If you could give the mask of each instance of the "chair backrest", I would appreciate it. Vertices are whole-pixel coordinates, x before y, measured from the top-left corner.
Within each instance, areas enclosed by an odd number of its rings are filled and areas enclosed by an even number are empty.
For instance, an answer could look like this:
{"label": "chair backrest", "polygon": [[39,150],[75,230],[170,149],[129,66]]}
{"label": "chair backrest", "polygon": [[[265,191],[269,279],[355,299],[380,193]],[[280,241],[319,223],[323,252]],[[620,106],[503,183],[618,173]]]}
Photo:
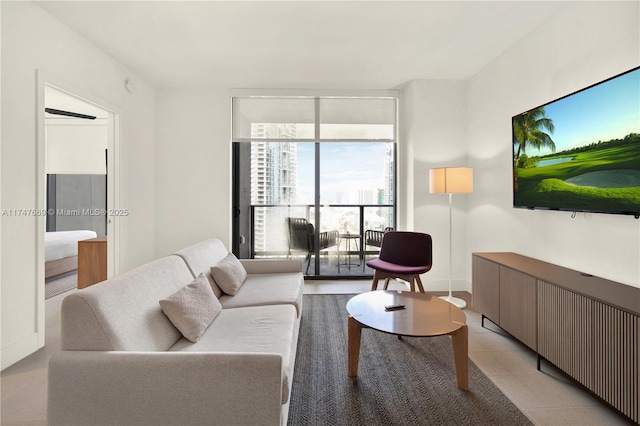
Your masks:
{"label": "chair backrest", "polygon": [[384,235],[384,231],[374,230],[366,230],[364,236],[364,245],[370,246],[381,247],[382,241]]}
{"label": "chair backrest", "polygon": [[[338,245],[339,236],[339,232],[336,230],[330,230],[332,231],[319,232],[319,249],[322,250]],[[313,248],[313,243],[312,246]]]}
{"label": "chair backrest", "polygon": [[364,236],[364,245],[379,247],[381,247],[383,238],[386,233],[395,229],[391,227],[386,227],[384,231],[376,230],[366,230]]}
{"label": "chair backrest", "polygon": [[286,220],[289,237],[289,248],[292,249],[308,251],[313,251],[314,243],[314,227],[305,218],[297,218],[287,217]]}
{"label": "chair backrest", "polygon": [[384,261],[399,265],[412,266],[421,266],[432,265],[432,239],[430,235],[425,233],[401,231],[390,231],[385,233],[382,242],[379,258]]}

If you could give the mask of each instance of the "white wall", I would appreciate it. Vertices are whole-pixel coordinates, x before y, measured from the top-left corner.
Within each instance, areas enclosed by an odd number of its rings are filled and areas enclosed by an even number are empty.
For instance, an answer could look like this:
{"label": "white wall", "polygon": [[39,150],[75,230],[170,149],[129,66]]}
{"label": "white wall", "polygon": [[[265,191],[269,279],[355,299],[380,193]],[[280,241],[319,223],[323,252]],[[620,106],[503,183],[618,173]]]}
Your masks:
{"label": "white wall", "polygon": [[[122,271],[152,259],[155,247],[154,176],[155,100],[154,89],[112,58],[63,25],[31,2],[2,2],[2,59],[1,140],[2,209],[35,209],[41,201],[37,199],[37,145],[37,114],[44,113],[36,111],[37,88],[36,71],[41,71],[77,89],[83,93],[117,106],[121,115],[121,148],[120,157],[122,208],[128,208],[132,214],[121,222],[120,266]],[[1,216],[2,243],[1,256],[1,363],[4,368],[36,350],[44,341],[38,307],[38,298],[43,297],[36,281],[38,268],[43,268],[37,261],[37,240],[44,237],[37,234],[37,218],[33,216]],[[136,93],[130,94],[123,89],[126,76],[135,80],[137,87]]]}
{"label": "white wall", "polygon": [[[433,291],[443,291],[448,289],[449,269],[449,202],[448,195],[429,193],[429,168],[468,165],[466,155],[466,135],[467,109],[466,104],[467,86],[465,81],[455,80],[413,80],[403,89],[401,119],[401,136],[399,144],[399,184],[404,201],[400,203],[401,217],[399,229],[429,233],[433,240],[433,268],[422,279],[426,289]],[[452,225],[453,239],[452,272],[453,290],[467,290],[465,271],[466,233],[465,211],[468,195],[454,195]]]}
{"label": "white wall", "polygon": [[216,90],[198,90],[162,89],[157,94],[156,201],[156,257],[163,256],[209,237],[220,238],[227,247],[231,248],[231,145],[230,141],[231,115],[230,95],[226,89]]}
{"label": "white wall", "polygon": [[629,216],[579,213],[573,220],[569,212],[519,210],[512,208],[511,157],[511,116],[640,65],[640,2],[572,2],[566,13],[555,16],[488,65],[469,81],[467,149],[470,163],[475,169],[475,191],[468,199],[467,229],[468,233],[467,276],[470,280],[470,253],[480,251],[512,251],[634,286],[640,288],[640,222]]}

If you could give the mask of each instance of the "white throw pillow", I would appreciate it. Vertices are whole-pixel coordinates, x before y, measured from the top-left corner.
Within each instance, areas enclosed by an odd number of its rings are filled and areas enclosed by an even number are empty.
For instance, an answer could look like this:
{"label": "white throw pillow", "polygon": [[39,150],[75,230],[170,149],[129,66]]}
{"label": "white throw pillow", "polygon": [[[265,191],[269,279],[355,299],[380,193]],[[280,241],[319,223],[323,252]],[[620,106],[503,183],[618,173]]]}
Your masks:
{"label": "white throw pillow", "polygon": [[185,338],[194,343],[198,341],[204,332],[222,309],[220,302],[215,296],[207,279],[202,273],[194,281],[169,297],[160,301],[161,308],[165,314],[173,324],[182,334]]}
{"label": "white throw pillow", "polygon": [[240,261],[236,257],[234,254],[230,253],[216,265],[211,268],[211,273],[216,283],[223,292],[231,296],[236,295],[239,289],[242,285],[247,277],[247,273]]}

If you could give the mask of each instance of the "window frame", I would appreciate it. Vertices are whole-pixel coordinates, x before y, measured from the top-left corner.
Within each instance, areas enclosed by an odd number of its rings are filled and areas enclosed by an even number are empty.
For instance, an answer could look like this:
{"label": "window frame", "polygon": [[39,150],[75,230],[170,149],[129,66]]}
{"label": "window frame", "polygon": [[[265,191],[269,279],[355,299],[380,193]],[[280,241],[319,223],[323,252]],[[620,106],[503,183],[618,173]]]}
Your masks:
{"label": "window frame", "polygon": [[[314,224],[315,229],[320,229],[320,193],[319,189],[320,181],[320,156],[319,151],[321,143],[342,142],[358,143],[356,142],[389,143],[394,144],[393,153],[393,198],[392,203],[394,228],[398,220],[398,149],[399,145],[398,140],[398,107],[400,102],[399,93],[395,91],[377,91],[341,93],[312,93],[308,91],[276,91],[243,89],[231,91],[231,137],[233,158],[232,171],[232,213],[233,237],[232,250],[237,256],[240,251],[241,239],[240,235],[239,206],[240,201],[237,191],[239,190],[238,161],[235,156],[241,151],[237,148],[238,144],[256,142],[306,142],[315,144],[315,189],[313,210]],[[280,138],[266,137],[262,138],[248,137],[239,137],[235,136],[236,126],[234,122],[237,112],[234,108],[235,100],[240,98],[309,99],[314,101],[314,138]],[[322,99],[335,99],[386,100],[392,103],[391,122],[393,138],[380,139],[356,138],[321,138],[321,127],[322,123],[321,110]],[[356,278],[352,276],[319,276],[319,262],[315,262],[314,279],[323,278]],[[249,255],[254,257],[253,243]],[[318,260],[318,249],[314,255]],[[314,247],[319,247],[318,240]],[[316,232],[316,240],[319,238]]]}

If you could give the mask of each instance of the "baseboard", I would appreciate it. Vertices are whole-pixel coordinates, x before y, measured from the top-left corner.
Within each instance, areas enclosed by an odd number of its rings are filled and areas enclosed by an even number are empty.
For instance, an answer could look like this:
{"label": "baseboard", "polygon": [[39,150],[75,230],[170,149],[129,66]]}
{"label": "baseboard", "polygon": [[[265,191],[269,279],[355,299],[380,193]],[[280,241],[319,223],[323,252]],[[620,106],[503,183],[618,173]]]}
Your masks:
{"label": "baseboard", "polygon": [[40,348],[38,344],[39,338],[39,334],[36,332],[6,347],[2,348],[0,357],[1,371],[35,352]]}
{"label": "baseboard", "polygon": [[[449,286],[449,280],[434,280],[430,279],[428,273],[426,275],[422,276],[422,280],[425,291],[434,292],[444,291],[448,292]],[[462,280],[452,280],[452,288],[453,292],[464,291],[470,292],[471,286],[470,281]]]}

